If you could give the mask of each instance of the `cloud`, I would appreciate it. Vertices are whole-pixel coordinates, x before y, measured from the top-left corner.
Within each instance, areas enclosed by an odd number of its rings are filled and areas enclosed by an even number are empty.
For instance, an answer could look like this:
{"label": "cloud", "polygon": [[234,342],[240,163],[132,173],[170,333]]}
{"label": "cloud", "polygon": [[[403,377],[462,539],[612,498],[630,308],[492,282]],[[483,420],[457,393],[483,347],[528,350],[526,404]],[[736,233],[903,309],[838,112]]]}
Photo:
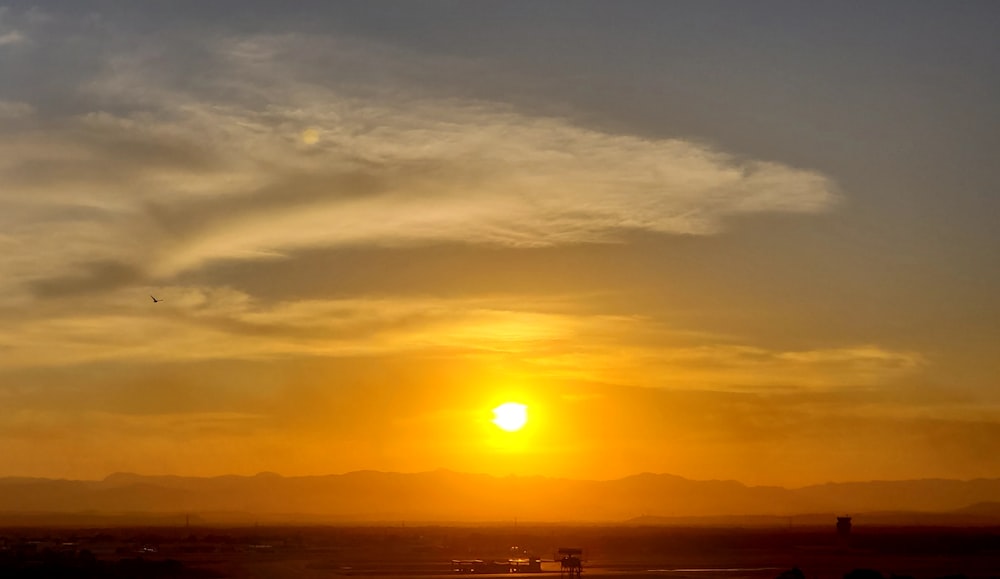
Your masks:
{"label": "cloud", "polygon": [[783,351],[743,345],[712,344],[707,346],[677,349],[667,353],[664,362],[667,367],[674,366],[683,369],[680,379],[702,384],[714,383],[720,389],[818,389],[870,387],[880,386],[925,366],[926,358],[915,352],[894,350],[874,345],[819,349],[802,351]]}
{"label": "cloud", "polygon": [[11,30],[13,31],[0,32],[0,47],[8,45],[18,44],[25,40],[24,34],[16,30]]}
{"label": "cloud", "polygon": [[32,115],[35,111],[34,107],[27,103],[12,101],[4,101],[0,100],[0,121],[9,120],[21,119]]}
{"label": "cloud", "polygon": [[644,317],[587,313],[586,297],[562,295],[541,299],[528,296],[501,296],[454,299],[424,297],[354,298],[263,303],[242,292],[221,288],[167,287],[157,296],[166,300],[158,305],[130,288],[63,302],[57,309],[9,319],[0,332],[0,347],[6,350],[0,369],[75,365],[94,362],[178,363],[205,360],[273,360],[299,358],[347,358],[397,356],[433,356],[502,366],[512,373],[546,381],[573,383],[597,382],[666,389],[765,392],[813,391],[881,387],[921,369],[927,363],[920,354],[873,345],[792,351],[744,345],[720,338],[667,327]]}
{"label": "cloud", "polygon": [[47,17],[43,12],[34,7],[21,11],[13,11],[5,6],[0,6],[0,48],[24,43],[29,39],[30,29]]}
{"label": "cloud", "polygon": [[[703,144],[681,139],[652,139],[591,129],[562,118],[531,116],[501,103],[442,97],[405,83],[419,70],[439,64],[356,40],[315,36],[228,36],[191,49],[167,33],[155,44],[125,54],[105,55],[103,71],[82,84],[81,101],[96,107],[92,112],[53,119],[6,134],[0,173],[5,185],[0,207],[43,227],[17,227],[9,241],[36,253],[30,264],[0,258],[0,268],[11,284],[28,283],[43,293],[68,278],[91,276],[88,263],[115,262],[140,272],[136,279],[164,280],[224,260],[274,259],[308,248],[376,245],[400,247],[444,243],[524,247],[617,242],[627,230],[688,235],[716,234],[732,216],[771,212],[814,213],[828,210],[837,199],[835,184],[822,174],[769,161],[740,158]],[[87,247],[87,252],[46,250],[50,236],[60,239],[60,247]]]}
{"label": "cloud", "polygon": [[[7,366],[71,365],[96,361],[238,359],[298,356],[369,356],[426,350],[472,357],[507,357],[534,371],[565,377],[586,373],[628,376],[631,362],[651,359],[657,368],[682,367],[697,384],[745,384],[747,367],[775,370],[856,364],[858,355],[839,360],[795,358],[796,353],[737,351],[711,341],[709,348],[732,374],[695,372],[705,362],[678,340],[658,350],[642,340],[662,339],[666,332],[642,318],[582,314],[517,296],[485,299],[367,298],[264,304],[235,289],[184,287],[181,276],[226,261],[280,259],[308,249],[359,246],[409,247],[442,244],[524,248],[622,242],[630,232],[693,236],[717,234],[733,217],[764,213],[814,214],[829,210],[839,198],[833,180],[820,173],[769,160],[747,159],[690,139],[646,137],[600,130],[568,118],[530,114],[497,100],[477,100],[450,95],[447,86],[431,86],[443,67],[458,67],[470,74],[489,74],[488,63],[405,53],[388,46],[340,36],[220,34],[192,36],[173,29],[151,37],[102,20],[115,34],[108,48],[54,15],[38,31],[60,30],[85,55],[63,91],[75,97],[75,108],[59,109],[12,100],[0,103],[0,129],[0,305],[8,322],[0,333]],[[679,382],[629,376],[631,383],[679,388]],[[147,304],[148,292],[166,298],[165,304]]]}
{"label": "cloud", "polygon": [[84,295],[118,288],[140,280],[140,273],[132,266],[112,261],[101,261],[84,265],[81,273],[64,276],[56,276],[36,281],[31,284],[34,294],[43,297],[54,297]]}
{"label": "cloud", "polygon": [[162,304],[153,304],[147,296],[125,289],[64,301],[48,310],[38,310],[22,316],[8,315],[8,322],[0,332],[0,346],[9,351],[0,368],[73,365],[98,361],[121,361],[166,362],[225,359],[261,359],[317,356],[330,357],[368,356],[431,351],[448,352],[461,356],[463,352],[518,352],[536,343],[568,339],[585,327],[600,323],[600,317],[592,319],[533,311],[527,298],[504,298],[453,300],[429,298],[393,299],[354,299],[286,302],[270,305],[261,303],[236,290],[168,287],[161,289]]}
{"label": "cloud", "polygon": [[799,351],[789,351],[734,343],[730,340],[703,338],[692,344],[693,340],[661,335],[652,342],[629,342],[627,337],[643,333],[655,336],[656,325],[650,322],[624,324],[620,322],[615,326],[607,326],[600,330],[611,337],[602,342],[596,331],[572,347],[559,342],[537,345],[523,357],[533,373],[558,379],[590,381],[676,390],[704,390],[738,392],[782,392],[880,388],[914,374],[926,366],[926,360],[920,354],[872,345]]}

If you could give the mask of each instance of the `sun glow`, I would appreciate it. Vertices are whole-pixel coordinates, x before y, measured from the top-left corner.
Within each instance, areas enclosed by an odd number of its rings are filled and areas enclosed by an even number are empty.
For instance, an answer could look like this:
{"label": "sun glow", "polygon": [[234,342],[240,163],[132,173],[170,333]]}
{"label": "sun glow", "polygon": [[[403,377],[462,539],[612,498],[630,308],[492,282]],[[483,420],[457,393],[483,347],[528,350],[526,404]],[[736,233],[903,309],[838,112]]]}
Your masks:
{"label": "sun glow", "polygon": [[310,145],[314,145],[318,143],[319,139],[319,131],[313,128],[309,128],[301,132],[300,138],[303,144]]}
{"label": "sun glow", "polygon": [[510,432],[517,431],[524,427],[528,420],[527,409],[526,405],[514,402],[507,402],[493,409],[494,417],[492,421],[496,426],[503,430]]}

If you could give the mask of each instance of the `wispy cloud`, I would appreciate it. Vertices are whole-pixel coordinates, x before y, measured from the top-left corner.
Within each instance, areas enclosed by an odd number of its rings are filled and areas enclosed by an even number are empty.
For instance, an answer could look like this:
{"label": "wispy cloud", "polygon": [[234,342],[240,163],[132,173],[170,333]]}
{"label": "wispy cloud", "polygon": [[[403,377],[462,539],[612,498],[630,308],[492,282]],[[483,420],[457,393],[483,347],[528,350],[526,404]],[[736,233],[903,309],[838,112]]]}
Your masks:
{"label": "wispy cloud", "polygon": [[27,103],[12,101],[0,101],[0,121],[6,120],[19,119],[27,117],[34,113],[34,107]]}
{"label": "wispy cloud", "polygon": [[0,32],[0,46],[15,44],[22,42],[25,40],[24,34],[13,29],[12,31]]}
{"label": "wispy cloud", "polygon": [[21,25],[29,25],[37,20],[41,17],[42,13],[36,10],[29,10],[22,12],[15,12],[4,6],[0,6],[0,48],[12,45],[20,44],[26,41],[28,37]]}
{"label": "wispy cloud", "polygon": [[[74,364],[99,360],[150,360],[375,355],[428,349],[480,356],[509,356],[538,371],[567,376],[579,371],[627,377],[633,361],[674,370],[699,384],[747,386],[750,372],[771,372],[780,383],[801,383],[807,368],[836,365],[842,368],[904,366],[890,351],[883,358],[860,351],[794,353],[744,349],[709,342],[705,350],[690,349],[691,340],[663,343],[663,330],[640,318],[567,312],[550,306],[529,307],[524,296],[490,299],[368,298],[263,304],[234,289],[171,286],[181,275],[227,260],[277,259],[311,248],[464,244],[529,248],[570,244],[621,242],[627,232],[685,235],[715,235],[734,216],[771,212],[816,213],[828,210],[838,200],[834,182],[824,174],[771,161],[742,158],[693,140],[612,133],[563,118],[532,115],[504,103],[453,97],[418,80],[423,72],[433,78],[440,61],[352,38],[314,35],[221,35],[197,42],[182,34],[166,32],[126,50],[108,51],[79,39],[99,66],[72,88],[84,109],[56,115],[19,101],[0,102],[0,117],[17,121],[0,126],[0,226],[0,305],[9,313],[0,337],[10,366]],[[135,287],[154,283],[170,295],[153,313],[135,300]],[[453,58],[448,64],[485,74],[483,64]],[[631,379],[635,383],[679,388],[680,381]],[[42,298],[38,303],[30,315],[22,313],[23,303]],[[654,332],[658,347],[642,341]],[[611,335],[623,345],[608,349]]]}
{"label": "wispy cloud", "polygon": [[101,361],[148,362],[282,359],[308,357],[336,358],[429,355],[502,364],[514,372],[544,380],[598,382],[678,390],[781,391],[879,387],[922,368],[926,362],[920,354],[873,345],[791,351],[739,344],[727,339],[669,328],[644,317],[585,313],[583,305],[574,295],[541,299],[522,296],[463,298],[361,298],[264,303],[235,290],[170,287],[163,289],[169,298],[161,304],[145,303],[127,289],[93,299],[84,313],[74,311],[81,300],[70,300],[56,311],[10,320],[0,332],[0,345],[6,353],[0,368],[62,366]]}
{"label": "wispy cloud", "polygon": [[[563,119],[526,115],[502,103],[431,97],[418,88],[365,73],[372,65],[401,68],[432,66],[385,48],[332,37],[232,37],[203,46],[204,59],[157,66],[179,39],[145,52],[107,57],[103,71],[83,86],[96,110],[6,135],[0,174],[6,185],[0,203],[16,223],[7,229],[8,241],[34,253],[29,259],[0,259],[0,269],[8,280],[41,282],[90,276],[89,263],[116,262],[148,279],[161,280],[223,260],[269,259],[313,247],[455,243],[527,247],[614,242],[627,230],[706,236],[719,231],[730,216],[766,212],[821,213],[836,201],[835,185],[825,175],[773,162],[740,158],[696,142],[679,139],[651,139],[594,130]],[[187,74],[180,78],[174,69],[183,65]]]}

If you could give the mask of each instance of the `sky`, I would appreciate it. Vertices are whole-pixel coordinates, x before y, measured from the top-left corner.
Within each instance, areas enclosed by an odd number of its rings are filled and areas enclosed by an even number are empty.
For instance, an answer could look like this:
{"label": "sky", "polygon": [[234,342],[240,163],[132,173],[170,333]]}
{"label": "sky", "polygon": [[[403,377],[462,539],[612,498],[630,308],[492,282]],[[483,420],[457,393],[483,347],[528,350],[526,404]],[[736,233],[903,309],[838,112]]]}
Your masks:
{"label": "sky", "polygon": [[[642,472],[789,486],[847,480],[1000,477],[1000,175],[1000,5],[994,2],[757,3],[624,1],[240,2],[47,1],[0,3],[0,475],[97,479],[114,472],[210,476],[271,471],[290,476],[371,470],[415,472],[439,469],[505,475],[611,479]],[[510,434],[491,425],[491,409],[505,401],[528,405],[528,425]]]}

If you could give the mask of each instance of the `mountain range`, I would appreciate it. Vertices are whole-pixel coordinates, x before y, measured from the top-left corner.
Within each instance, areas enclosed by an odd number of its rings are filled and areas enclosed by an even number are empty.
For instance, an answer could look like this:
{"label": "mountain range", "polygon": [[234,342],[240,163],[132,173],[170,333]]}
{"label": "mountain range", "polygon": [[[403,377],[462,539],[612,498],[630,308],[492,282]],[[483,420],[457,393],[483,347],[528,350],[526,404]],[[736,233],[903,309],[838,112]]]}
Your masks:
{"label": "mountain range", "polygon": [[0,518],[81,513],[106,516],[128,514],[154,517],[169,514],[187,514],[210,519],[209,513],[236,513],[269,521],[364,522],[493,522],[518,520],[528,522],[608,522],[642,524],[659,524],[695,520],[766,520],[811,515],[831,517],[835,514],[871,513],[887,520],[904,513],[937,522],[1000,522],[1000,479],[953,480],[937,479],[832,483],[790,489],[772,486],[748,486],[735,481],[698,481],[667,474],[640,474],[610,481],[579,480],[538,477],[497,477],[442,470],[410,474],[364,471],[336,475],[288,477],[266,472],[254,476],[186,477],[117,473],[98,481],[30,478],[0,478]]}

